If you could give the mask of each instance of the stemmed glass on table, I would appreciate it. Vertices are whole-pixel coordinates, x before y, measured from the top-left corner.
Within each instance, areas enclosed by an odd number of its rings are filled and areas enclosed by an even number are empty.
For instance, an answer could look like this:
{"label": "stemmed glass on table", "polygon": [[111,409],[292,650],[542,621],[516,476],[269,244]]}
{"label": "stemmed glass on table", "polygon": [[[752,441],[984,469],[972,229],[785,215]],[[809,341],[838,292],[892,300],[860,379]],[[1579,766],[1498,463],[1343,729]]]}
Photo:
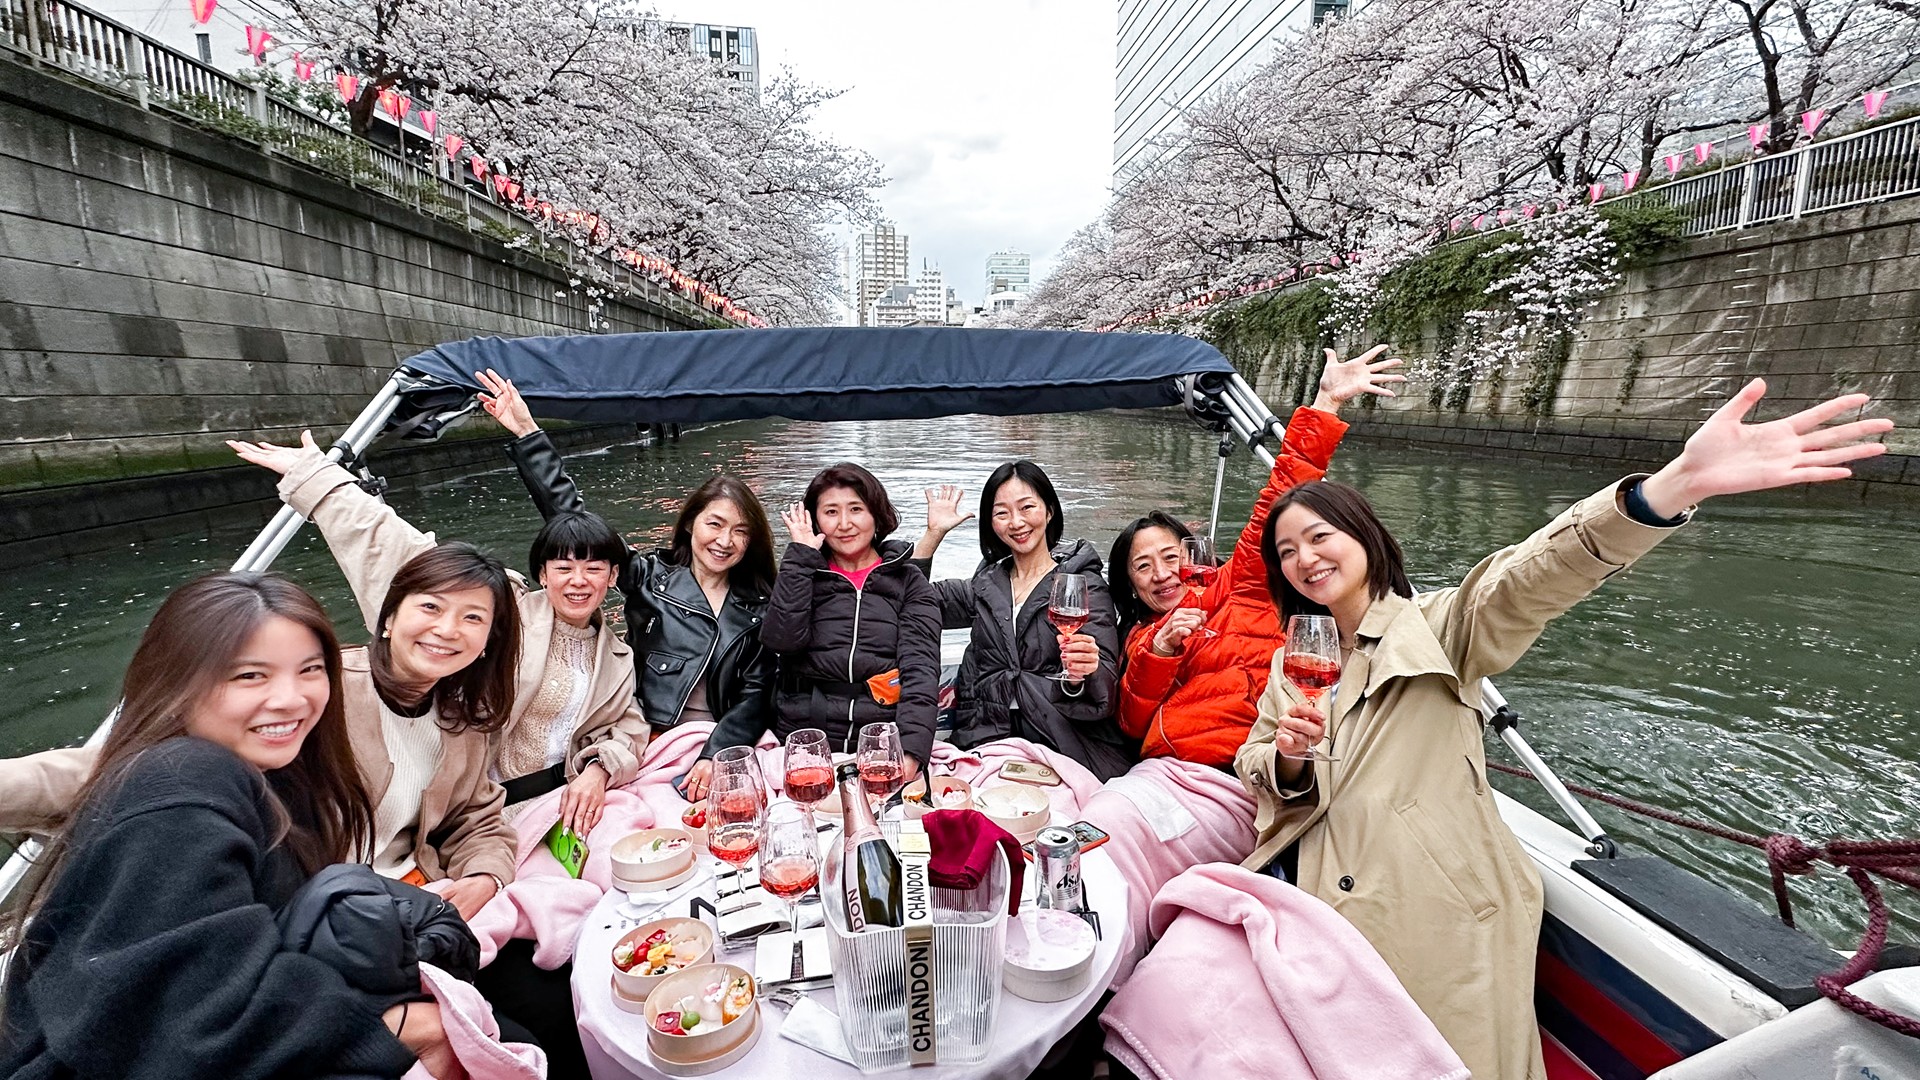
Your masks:
{"label": "stemmed glass on table", "polygon": [[784,755],[784,789],[788,799],[811,811],[834,790],[833,762],[825,731],[813,728],[796,730],[787,739]]}
{"label": "stemmed glass on table", "polygon": [[[1059,634],[1065,637],[1079,633],[1091,618],[1087,595],[1087,576],[1075,573],[1057,573],[1053,576],[1047,618]],[[1062,661],[1062,671],[1045,677],[1058,681],[1070,681],[1070,677]]]}
{"label": "stemmed glass on table", "polygon": [[[1330,708],[1320,706],[1321,699],[1330,689],[1336,692],[1343,671],[1338,628],[1332,616],[1314,615],[1294,615],[1289,618],[1282,663],[1282,674],[1313,704],[1320,709],[1331,725]],[[1310,748],[1302,753],[1281,756],[1301,760],[1335,761],[1331,753]],[[1331,747],[1330,725],[1325,736]]]}
{"label": "stemmed glass on table", "polygon": [[[708,803],[708,848],[714,856],[738,869],[753,859],[758,849],[760,831],[767,808],[766,789],[751,747],[731,748],[716,755]],[[745,758],[732,752],[742,749],[747,751]]]}
{"label": "stemmed glass on table", "polygon": [[766,891],[787,905],[792,932],[800,933],[799,899],[818,885],[821,869],[819,842],[814,818],[811,809],[797,802],[775,803],[767,809],[759,840],[759,868],[761,884]]}
{"label": "stemmed glass on table", "polygon": [[[1193,535],[1182,539],[1182,560],[1179,573],[1182,583],[1189,588],[1196,603],[1219,573],[1219,560],[1212,538],[1199,535]],[[1203,638],[1217,637],[1219,632],[1203,625],[1196,632]]]}
{"label": "stemmed glass on table", "polygon": [[892,721],[864,725],[860,730],[856,760],[862,787],[869,801],[875,808],[904,786],[904,756],[899,728]]}

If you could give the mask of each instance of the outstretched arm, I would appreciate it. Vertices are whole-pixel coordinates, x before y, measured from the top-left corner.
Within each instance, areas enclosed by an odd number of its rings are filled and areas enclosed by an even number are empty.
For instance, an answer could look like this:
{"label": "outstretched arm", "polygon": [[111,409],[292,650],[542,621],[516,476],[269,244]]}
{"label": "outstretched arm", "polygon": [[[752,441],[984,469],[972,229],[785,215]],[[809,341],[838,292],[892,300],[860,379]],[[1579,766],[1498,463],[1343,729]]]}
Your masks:
{"label": "outstretched arm", "polygon": [[586,503],[565,469],[563,458],[548,436],[540,429],[514,385],[490,369],[475,375],[489,391],[478,395],[483,408],[515,438],[505,449],[544,520],[560,513],[586,511]]}
{"label": "outstretched arm", "polygon": [[[962,510],[960,504],[964,496],[964,490],[955,485],[942,485],[924,490],[928,511],[928,521],[925,531],[916,541],[913,553],[913,560],[931,560],[941,542],[954,528],[975,516],[973,512]],[[930,581],[932,577],[930,567],[926,571]]]}

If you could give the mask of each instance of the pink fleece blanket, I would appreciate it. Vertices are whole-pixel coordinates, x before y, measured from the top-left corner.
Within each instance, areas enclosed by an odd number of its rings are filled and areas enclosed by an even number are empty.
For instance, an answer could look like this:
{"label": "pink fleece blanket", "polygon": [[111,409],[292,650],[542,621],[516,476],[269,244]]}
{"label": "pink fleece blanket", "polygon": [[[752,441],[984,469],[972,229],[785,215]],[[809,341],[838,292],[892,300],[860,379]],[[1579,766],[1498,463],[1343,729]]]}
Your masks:
{"label": "pink fleece blanket", "polygon": [[1469,1071],[1401,986],[1367,940],[1329,906],[1285,882],[1232,865],[1199,866],[1166,883],[1152,904],[1151,927],[1160,940],[1101,1015],[1108,1052],[1143,1080],[1216,1080],[1221,1077],[1260,1076],[1322,1080],[1467,1080]]}
{"label": "pink fleece blanket", "polygon": [[[420,964],[423,988],[440,1006],[441,1022],[454,1055],[468,1080],[538,1080],[547,1076],[547,1060],[544,1051],[534,1045],[502,1042],[491,1008],[476,988],[430,965]],[[403,1080],[434,1080],[423,1066],[416,1063]]]}

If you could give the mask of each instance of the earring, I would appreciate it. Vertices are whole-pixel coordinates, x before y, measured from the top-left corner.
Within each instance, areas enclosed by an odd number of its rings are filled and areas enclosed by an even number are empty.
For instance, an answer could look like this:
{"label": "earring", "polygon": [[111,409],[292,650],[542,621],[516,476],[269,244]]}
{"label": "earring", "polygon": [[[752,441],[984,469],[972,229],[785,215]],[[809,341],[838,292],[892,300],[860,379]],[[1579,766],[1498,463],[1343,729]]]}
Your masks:
{"label": "earring", "polygon": [[383,629],[381,636],[382,639],[386,639],[390,638],[390,631]]}

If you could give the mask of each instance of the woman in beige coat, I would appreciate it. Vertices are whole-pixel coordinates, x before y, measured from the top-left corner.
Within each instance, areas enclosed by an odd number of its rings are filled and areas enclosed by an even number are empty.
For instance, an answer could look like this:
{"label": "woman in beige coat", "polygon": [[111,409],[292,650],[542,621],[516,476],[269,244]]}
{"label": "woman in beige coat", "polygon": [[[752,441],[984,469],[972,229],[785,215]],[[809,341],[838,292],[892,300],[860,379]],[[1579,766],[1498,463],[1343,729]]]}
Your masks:
{"label": "woman in beige coat", "polygon": [[[1479,1080],[1532,1080],[1545,1077],[1531,999],[1543,897],[1537,872],[1497,812],[1486,781],[1478,681],[1512,666],[1552,620],[1665,538],[1707,497],[1847,477],[1845,463],[1885,451],[1883,445],[1858,441],[1891,430],[1891,421],[1867,420],[1827,427],[1827,421],[1865,405],[1866,395],[1844,396],[1771,424],[1742,423],[1766,389],[1757,379],[1704,424],[1677,459],[1651,476],[1629,477],[1581,501],[1525,541],[1487,557],[1456,587],[1413,595],[1397,545],[1357,490],[1331,483],[1301,485],[1278,499],[1262,540],[1270,588],[1280,615],[1331,614],[1339,630],[1345,668],[1327,717],[1282,676],[1279,653],[1254,726],[1234,765],[1258,802],[1258,845],[1247,867],[1275,870],[1332,906],[1362,931]],[[1309,761],[1297,757],[1317,745],[1336,759]]]}

